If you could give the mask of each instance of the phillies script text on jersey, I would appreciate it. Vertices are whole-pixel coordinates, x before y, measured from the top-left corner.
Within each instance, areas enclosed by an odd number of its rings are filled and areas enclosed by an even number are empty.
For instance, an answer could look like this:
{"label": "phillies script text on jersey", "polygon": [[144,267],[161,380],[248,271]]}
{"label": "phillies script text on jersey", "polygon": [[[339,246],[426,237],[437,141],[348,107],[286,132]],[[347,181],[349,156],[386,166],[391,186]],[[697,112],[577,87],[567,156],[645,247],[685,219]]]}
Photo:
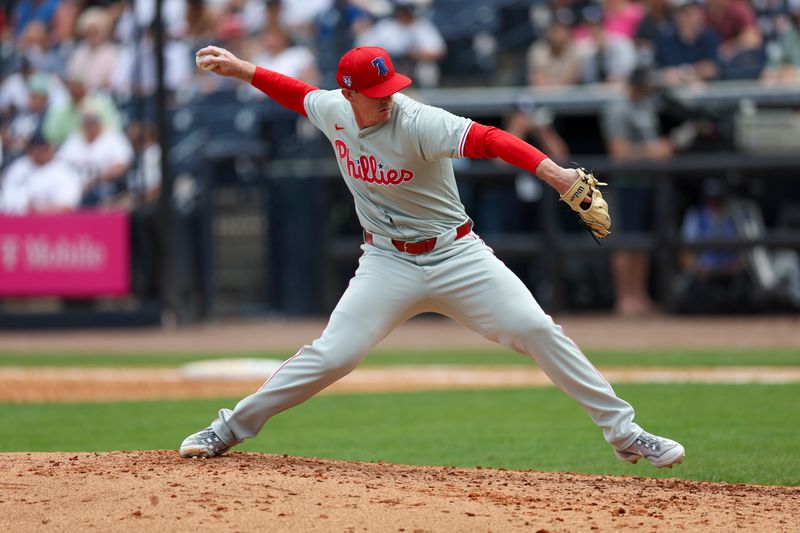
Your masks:
{"label": "phillies script text on jersey", "polygon": [[384,169],[383,163],[379,164],[374,155],[363,155],[358,158],[358,163],[350,158],[350,149],[343,141],[336,139],[335,146],[339,159],[346,161],[347,174],[351,177],[369,183],[375,183],[385,185],[394,185],[414,179],[414,173],[408,169],[402,168],[400,170],[394,169]]}

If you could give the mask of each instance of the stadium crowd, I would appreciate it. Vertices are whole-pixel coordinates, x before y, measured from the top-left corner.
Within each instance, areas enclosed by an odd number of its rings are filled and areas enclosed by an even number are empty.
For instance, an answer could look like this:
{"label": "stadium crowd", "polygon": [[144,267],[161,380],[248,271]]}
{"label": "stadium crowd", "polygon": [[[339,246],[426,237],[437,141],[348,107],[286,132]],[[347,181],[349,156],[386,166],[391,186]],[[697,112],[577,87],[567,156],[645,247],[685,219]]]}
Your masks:
{"label": "stadium crowd", "polygon": [[[0,105],[1,158],[0,210],[7,212],[44,211],[129,202],[147,201],[158,194],[158,147],[148,115],[129,103],[152,97],[156,85],[153,31],[155,0],[10,0],[0,12],[0,54],[2,58]],[[651,66],[662,85],[688,84],[717,79],[761,79],[766,83],[800,83],[800,0],[555,0],[551,2],[488,2],[493,9],[479,16],[495,18],[502,9],[526,8],[529,40],[503,44],[504,25],[493,26],[495,33],[479,31],[472,36],[472,57],[507,55],[526,67],[517,80],[535,86],[606,83],[625,84],[637,66]],[[266,67],[324,86],[330,86],[336,51],[365,43],[382,46],[392,54],[399,69],[413,74],[418,86],[458,85],[470,78],[469,65],[451,65],[459,55],[451,48],[464,45],[457,30],[446,28],[447,40],[434,22],[459,15],[446,10],[475,10],[475,2],[359,0],[308,0],[301,2],[273,0],[164,0],[163,9],[166,32],[166,84],[176,104],[196,96],[230,88],[229,80],[200,74],[194,67],[193,52],[199,47],[213,42]],[[36,176],[50,174],[49,165],[71,166],[61,180],[64,191],[77,188],[81,192],[40,197],[55,187],[34,185]],[[666,155],[664,142],[645,149],[647,157]],[[511,117],[521,133],[533,126],[522,117]],[[501,70],[500,61],[488,61],[489,69]],[[495,80],[515,80],[513,76],[496,75]],[[465,23],[461,33],[475,31]]]}
{"label": "stadium crowd", "polygon": [[[204,45],[217,44],[262,66],[323,87],[333,87],[337,57],[352,46],[373,44],[389,50],[399,71],[411,73],[417,87],[489,84],[541,87],[603,84],[617,86],[629,97],[605,110],[599,122],[606,153],[615,160],[668,158],[694,135],[678,127],[668,136],[650,97],[655,87],[683,86],[721,79],[757,80],[764,84],[800,84],[800,0],[495,0],[487,2],[434,0],[163,0],[165,79],[171,109],[218,93],[258,101],[262,93],[195,69],[194,52]],[[152,113],[156,82],[154,39],[155,0],[9,0],[0,11],[0,213],[43,213],[109,206],[138,210],[152,208],[160,190],[160,150]],[[619,252],[612,258],[618,312],[641,313],[653,307],[646,290],[647,255],[642,252]],[[567,159],[571,150],[543,110],[524,105],[504,119],[506,129],[537,144],[558,159]],[[631,177],[618,180],[621,230],[647,231],[653,192]],[[504,199],[488,192],[472,208],[483,216],[483,232],[493,232],[492,217],[508,214]],[[292,135],[303,136],[303,125],[276,113],[270,120],[282,147]],[[535,196],[531,177],[518,179],[515,195]]]}

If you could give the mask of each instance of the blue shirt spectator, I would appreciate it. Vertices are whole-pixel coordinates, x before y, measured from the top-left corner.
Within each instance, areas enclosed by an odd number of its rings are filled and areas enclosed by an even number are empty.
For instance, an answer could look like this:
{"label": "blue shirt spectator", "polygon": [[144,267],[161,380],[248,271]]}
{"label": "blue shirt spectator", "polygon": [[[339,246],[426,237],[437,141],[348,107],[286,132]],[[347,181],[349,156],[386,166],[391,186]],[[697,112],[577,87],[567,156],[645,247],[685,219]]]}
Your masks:
{"label": "blue shirt spectator", "polygon": [[[681,232],[684,240],[691,243],[699,240],[712,238],[737,240],[738,236],[734,220],[730,216],[721,206],[706,203],[702,205],[690,207],[685,216]],[[691,268],[695,273],[704,274],[735,271],[741,265],[740,255],[737,251],[708,249],[698,251],[694,256]]]}
{"label": "blue shirt spectator", "polygon": [[16,7],[16,11],[17,15],[15,23],[15,34],[20,35],[28,24],[33,21],[40,21],[49,27],[56,10],[59,6],[61,0],[20,0]]}
{"label": "blue shirt spectator", "polygon": [[682,40],[677,31],[666,32],[658,37],[656,41],[656,64],[660,67],[670,67],[696,63],[706,60],[717,61],[718,38],[708,29],[704,29],[693,42],[686,42]]}
{"label": "blue shirt spectator", "polygon": [[698,1],[688,0],[676,10],[672,30],[658,36],[656,40],[655,64],[661,71],[663,82],[668,85],[677,85],[716,78],[718,74],[718,39],[705,22],[704,13]]}

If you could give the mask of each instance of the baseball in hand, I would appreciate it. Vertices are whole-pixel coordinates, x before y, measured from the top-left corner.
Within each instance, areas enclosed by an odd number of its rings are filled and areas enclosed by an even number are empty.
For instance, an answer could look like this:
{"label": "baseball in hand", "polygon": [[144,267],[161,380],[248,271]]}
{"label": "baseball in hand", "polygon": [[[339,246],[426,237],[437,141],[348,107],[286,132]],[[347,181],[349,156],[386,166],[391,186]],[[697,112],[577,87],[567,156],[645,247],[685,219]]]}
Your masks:
{"label": "baseball in hand", "polygon": [[212,63],[205,63],[204,61],[211,58],[216,57],[211,54],[200,55],[196,56],[196,62],[197,66],[203,70],[209,71],[213,71],[217,66]]}

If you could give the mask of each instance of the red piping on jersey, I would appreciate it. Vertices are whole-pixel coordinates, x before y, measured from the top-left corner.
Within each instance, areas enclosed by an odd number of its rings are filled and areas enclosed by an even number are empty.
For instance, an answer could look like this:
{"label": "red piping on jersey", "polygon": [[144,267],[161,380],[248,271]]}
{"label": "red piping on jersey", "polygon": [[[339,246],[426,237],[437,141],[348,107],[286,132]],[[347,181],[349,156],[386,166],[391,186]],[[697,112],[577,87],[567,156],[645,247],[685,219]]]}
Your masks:
{"label": "red piping on jersey", "polygon": [[459,143],[458,157],[464,157],[465,155],[464,153],[465,145],[471,129],[475,123],[474,121],[470,121],[463,133],[461,139]]}
{"label": "red piping on jersey", "polygon": [[535,174],[536,168],[547,156],[539,150],[526,142],[503,130],[478,123],[472,123],[467,128],[466,142],[463,147],[463,156],[473,158],[482,159],[498,157],[504,161],[516,167],[527,170]]}
{"label": "red piping on jersey", "polygon": [[304,101],[307,94],[319,89],[300,80],[257,66],[251,84],[281,105],[304,116],[307,116],[304,106]]}
{"label": "red piping on jersey", "polygon": [[275,372],[273,372],[260,388],[256,391],[259,392],[267,386],[274,376],[290,363],[304,353],[304,346],[294,355],[290,358],[285,361]]}

